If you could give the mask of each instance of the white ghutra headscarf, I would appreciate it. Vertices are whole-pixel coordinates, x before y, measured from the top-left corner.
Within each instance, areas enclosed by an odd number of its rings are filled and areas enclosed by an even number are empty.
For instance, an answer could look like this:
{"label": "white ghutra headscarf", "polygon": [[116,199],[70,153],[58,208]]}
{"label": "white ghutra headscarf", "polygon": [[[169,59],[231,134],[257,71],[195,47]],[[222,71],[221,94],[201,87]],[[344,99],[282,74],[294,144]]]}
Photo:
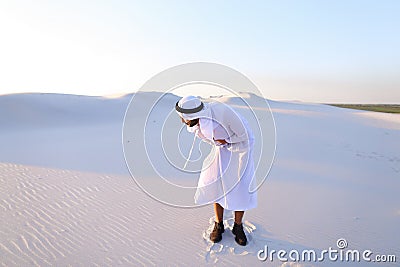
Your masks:
{"label": "white ghutra headscarf", "polygon": [[210,140],[213,140],[214,134],[213,132],[215,127],[213,120],[214,120],[212,111],[209,104],[202,102],[198,97],[192,96],[186,96],[176,103],[175,109],[179,116],[186,120],[199,119],[199,128],[203,136]]}

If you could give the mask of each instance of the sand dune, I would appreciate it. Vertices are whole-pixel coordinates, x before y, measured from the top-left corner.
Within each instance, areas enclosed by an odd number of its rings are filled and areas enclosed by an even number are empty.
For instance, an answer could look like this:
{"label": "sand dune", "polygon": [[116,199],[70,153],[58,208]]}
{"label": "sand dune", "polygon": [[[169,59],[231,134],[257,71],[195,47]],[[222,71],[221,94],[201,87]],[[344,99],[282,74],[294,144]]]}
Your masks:
{"label": "sand dune", "polygon": [[[387,116],[374,113],[342,109],[324,105],[270,101],[277,128],[277,147],[275,163],[268,178],[259,191],[259,206],[245,215],[245,228],[249,241],[248,246],[239,248],[229,230],[224,233],[222,243],[214,244],[207,240],[213,220],[212,207],[182,209],[165,205],[151,198],[138,187],[129,174],[124,161],[121,137],[123,116],[130,96],[112,99],[67,95],[37,94],[21,94],[0,97],[0,233],[0,265],[5,266],[69,266],[214,265],[251,266],[255,265],[280,266],[285,264],[277,260],[262,262],[257,258],[258,251],[267,245],[272,249],[313,249],[317,251],[336,246],[337,238],[346,238],[350,249],[371,250],[377,254],[395,254],[400,261],[398,227],[400,223],[400,198],[398,192],[400,184],[400,115]],[[339,262],[304,262],[299,266],[344,266]],[[243,110],[241,99],[227,98],[221,100]],[[232,227],[232,214],[225,212],[225,227]],[[368,266],[397,266],[389,263],[368,263]],[[171,103],[178,97],[170,95]],[[365,266],[366,262],[354,265]]]}

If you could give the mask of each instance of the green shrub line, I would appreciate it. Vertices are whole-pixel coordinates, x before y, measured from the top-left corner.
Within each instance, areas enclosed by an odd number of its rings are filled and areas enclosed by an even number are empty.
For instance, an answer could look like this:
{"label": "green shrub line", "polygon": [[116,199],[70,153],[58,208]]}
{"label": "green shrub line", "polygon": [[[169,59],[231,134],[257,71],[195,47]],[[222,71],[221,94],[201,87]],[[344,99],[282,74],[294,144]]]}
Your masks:
{"label": "green shrub line", "polygon": [[329,105],[334,106],[342,108],[346,108],[360,110],[389,113],[400,113],[400,105],[392,104],[326,104]]}

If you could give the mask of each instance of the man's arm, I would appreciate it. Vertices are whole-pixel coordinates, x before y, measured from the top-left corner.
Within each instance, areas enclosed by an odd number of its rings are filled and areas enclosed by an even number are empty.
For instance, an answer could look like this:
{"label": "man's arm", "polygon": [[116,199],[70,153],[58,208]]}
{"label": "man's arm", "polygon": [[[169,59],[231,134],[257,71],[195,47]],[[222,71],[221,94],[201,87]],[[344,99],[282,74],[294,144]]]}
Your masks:
{"label": "man's arm", "polygon": [[228,126],[233,133],[234,134],[225,140],[229,143],[236,143],[246,141],[248,140],[248,137],[247,130],[243,122],[238,114],[237,114],[232,109],[229,115],[229,118],[227,118],[228,124]]}
{"label": "man's arm", "polygon": [[224,145],[228,143],[226,140],[222,139],[215,139],[213,140],[221,145]]}

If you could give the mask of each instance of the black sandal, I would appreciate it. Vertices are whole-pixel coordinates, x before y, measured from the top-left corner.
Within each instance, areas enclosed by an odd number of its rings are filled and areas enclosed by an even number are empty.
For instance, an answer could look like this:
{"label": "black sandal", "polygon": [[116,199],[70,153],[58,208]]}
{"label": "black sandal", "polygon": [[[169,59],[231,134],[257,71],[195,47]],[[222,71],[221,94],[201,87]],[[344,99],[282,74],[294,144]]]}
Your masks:
{"label": "black sandal", "polygon": [[235,240],[239,245],[244,246],[247,244],[247,239],[243,229],[243,225],[241,223],[240,225],[235,223],[232,229],[232,232],[235,236]]}
{"label": "black sandal", "polygon": [[222,233],[224,233],[224,226],[223,222],[217,223],[216,221],[214,227],[214,228],[210,235],[210,240],[215,243],[216,243],[222,240]]}

